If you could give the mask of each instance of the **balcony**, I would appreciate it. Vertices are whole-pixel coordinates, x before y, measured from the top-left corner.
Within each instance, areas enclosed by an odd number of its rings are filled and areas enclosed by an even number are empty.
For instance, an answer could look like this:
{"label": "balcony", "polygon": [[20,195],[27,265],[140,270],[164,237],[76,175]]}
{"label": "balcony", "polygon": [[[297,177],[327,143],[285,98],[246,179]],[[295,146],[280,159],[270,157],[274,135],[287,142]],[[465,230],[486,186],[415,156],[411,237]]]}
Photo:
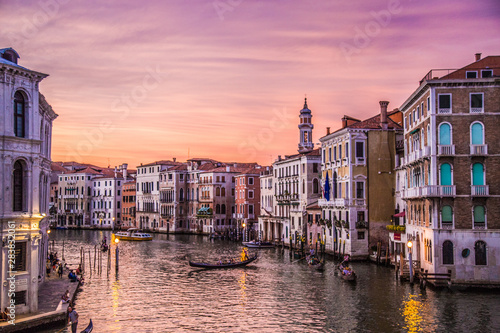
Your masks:
{"label": "balcony", "polygon": [[423,197],[454,197],[456,194],[456,185],[428,185],[423,187],[417,187],[406,189],[402,191],[402,198],[407,199]]}
{"label": "balcony", "polygon": [[483,113],[484,113],[484,108],[482,107],[471,107],[470,109],[470,113],[474,114]]}
{"label": "balcony", "polygon": [[485,222],[474,222],[473,227],[473,229],[478,230],[484,230],[486,229],[486,225]]}
{"label": "balcony", "polygon": [[452,113],[452,109],[450,108],[438,108],[438,114],[450,114]]}
{"label": "balcony", "polygon": [[489,196],[489,185],[472,185],[471,188],[471,196],[481,197],[485,196]]}
{"label": "balcony", "polygon": [[318,200],[318,204],[319,206],[328,207],[348,207],[349,205],[349,200],[351,199],[341,198],[333,198],[327,201],[326,199],[320,199]]}
{"label": "balcony", "polygon": [[479,145],[470,145],[470,155],[487,155],[488,153],[487,144],[483,144]]}
{"label": "balcony", "polygon": [[361,199],[355,198],[357,199],[352,199],[354,200],[354,204],[357,206],[364,206],[365,204],[365,199]]}
{"label": "balcony", "polygon": [[453,156],[455,153],[455,145],[438,145],[438,155],[451,156]]}

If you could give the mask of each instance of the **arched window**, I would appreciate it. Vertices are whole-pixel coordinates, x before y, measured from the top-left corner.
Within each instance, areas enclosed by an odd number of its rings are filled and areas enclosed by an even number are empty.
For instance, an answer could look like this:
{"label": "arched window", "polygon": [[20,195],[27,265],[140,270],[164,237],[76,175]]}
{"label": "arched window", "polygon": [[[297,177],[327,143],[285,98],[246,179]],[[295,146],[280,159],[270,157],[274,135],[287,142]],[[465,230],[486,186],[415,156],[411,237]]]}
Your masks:
{"label": "arched window", "polygon": [[220,189],[218,186],[216,189],[216,196],[220,196],[221,192],[220,194]]}
{"label": "arched window", "polygon": [[25,137],[25,125],[26,117],[25,100],[23,94],[19,91],[17,91],[14,96],[14,133],[16,137]]}
{"label": "arched window", "polygon": [[225,197],[226,193],[225,192],[225,188],[223,188],[225,187],[221,188],[221,196],[224,197]]}
{"label": "arched window", "polygon": [[485,185],[484,174],[484,169],[483,164],[479,163],[474,163],[472,167],[472,185]]}
{"label": "arched window", "polygon": [[317,194],[319,191],[319,184],[318,179],[315,178],[313,181],[313,193]]}
{"label": "arched window", "polygon": [[441,221],[443,226],[451,226],[453,222],[453,214],[452,207],[447,205],[442,207],[441,216]]}
{"label": "arched window", "polygon": [[18,160],[14,163],[13,178],[13,211],[23,211],[24,207],[24,186],[25,188],[24,180],[24,168],[22,162]]}
{"label": "arched window", "polygon": [[474,248],[475,252],[475,265],[487,265],[487,261],[486,244],[484,241],[477,241]]}
{"label": "arched window", "polygon": [[452,265],[454,264],[453,249],[453,244],[452,242],[447,240],[443,244],[442,254],[443,256],[443,264],[446,265]]}
{"label": "arched window", "polygon": [[484,228],[485,226],[486,221],[485,216],[485,210],[484,206],[474,206],[473,212],[474,224],[474,228]]}
{"label": "arched window", "polygon": [[221,214],[226,214],[226,206],[227,205],[223,204],[221,206]]}
{"label": "arched window", "polygon": [[445,123],[444,123],[439,126],[439,145],[451,145],[451,129],[449,124]]}
{"label": "arched window", "polygon": [[183,201],[184,199],[184,190],[181,188],[179,192],[179,201]]}
{"label": "arched window", "polygon": [[452,185],[452,180],[451,165],[447,163],[443,163],[441,166],[440,171],[440,185]]}
{"label": "arched window", "polygon": [[471,129],[471,144],[476,145],[480,145],[484,144],[484,138],[483,125],[477,122],[472,124]]}
{"label": "arched window", "polygon": [[220,214],[221,213],[220,206],[218,203],[216,206],[216,214]]}

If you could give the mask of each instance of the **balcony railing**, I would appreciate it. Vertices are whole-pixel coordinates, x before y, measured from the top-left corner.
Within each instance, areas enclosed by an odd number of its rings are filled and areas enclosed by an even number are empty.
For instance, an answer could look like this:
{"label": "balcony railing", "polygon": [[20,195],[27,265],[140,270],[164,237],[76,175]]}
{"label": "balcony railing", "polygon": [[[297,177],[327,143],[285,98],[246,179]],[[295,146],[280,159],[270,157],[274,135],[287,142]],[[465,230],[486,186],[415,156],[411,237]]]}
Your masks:
{"label": "balcony railing", "polygon": [[475,229],[483,230],[486,229],[486,225],[485,222],[474,222],[473,227]]}
{"label": "balcony railing", "polygon": [[450,114],[452,111],[452,109],[450,108],[438,108],[438,113],[441,114]]}
{"label": "balcony railing", "polygon": [[441,155],[454,155],[455,153],[455,145],[438,145],[438,154]]}
{"label": "balcony railing", "polygon": [[488,196],[489,194],[489,185],[472,185],[471,188],[471,195],[474,196]]}
{"label": "balcony railing", "polygon": [[470,145],[470,154],[473,155],[487,155],[488,153],[487,144],[481,144],[479,145]]}
{"label": "balcony railing", "polygon": [[478,113],[482,113],[484,112],[484,108],[482,107],[477,108],[473,107],[470,108],[470,113],[476,114]]}
{"label": "balcony railing", "polygon": [[453,223],[451,222],[441,222],[441,228],[444,229],[453,229]]}
{"label": "balcony railing", "polygon": [[456,195],[456,185],[428,185],[423,187],[416,187],[403,190],[402,193],[403,199],[415,198],[420,197],[452,197]]}

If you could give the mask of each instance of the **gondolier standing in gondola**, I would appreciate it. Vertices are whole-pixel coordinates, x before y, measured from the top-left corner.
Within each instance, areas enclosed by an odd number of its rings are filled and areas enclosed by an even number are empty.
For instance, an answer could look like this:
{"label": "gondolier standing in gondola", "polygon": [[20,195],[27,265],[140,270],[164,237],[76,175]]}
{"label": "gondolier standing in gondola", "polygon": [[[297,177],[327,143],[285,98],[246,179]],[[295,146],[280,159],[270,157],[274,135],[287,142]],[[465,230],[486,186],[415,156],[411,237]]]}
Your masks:
{"label": "gondolier standing in gondola", "polygon": [[72,325],[71,326],[72,333],[76,333],[77,332],[78,318],[79,316],[77,312],[71,307],[69,307],[68,310],[68,323]]}

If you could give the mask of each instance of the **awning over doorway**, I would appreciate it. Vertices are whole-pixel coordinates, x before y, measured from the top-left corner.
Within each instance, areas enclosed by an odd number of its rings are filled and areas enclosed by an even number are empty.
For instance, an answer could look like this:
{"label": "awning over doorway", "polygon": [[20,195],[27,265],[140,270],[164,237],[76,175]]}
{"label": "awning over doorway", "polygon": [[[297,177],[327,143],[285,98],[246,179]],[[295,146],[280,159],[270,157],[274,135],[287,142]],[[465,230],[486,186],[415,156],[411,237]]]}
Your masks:
{"label": "awning over doorway", "polygon": [[392,216],[395,217],[405,217],[405,211],[398,213]]}

